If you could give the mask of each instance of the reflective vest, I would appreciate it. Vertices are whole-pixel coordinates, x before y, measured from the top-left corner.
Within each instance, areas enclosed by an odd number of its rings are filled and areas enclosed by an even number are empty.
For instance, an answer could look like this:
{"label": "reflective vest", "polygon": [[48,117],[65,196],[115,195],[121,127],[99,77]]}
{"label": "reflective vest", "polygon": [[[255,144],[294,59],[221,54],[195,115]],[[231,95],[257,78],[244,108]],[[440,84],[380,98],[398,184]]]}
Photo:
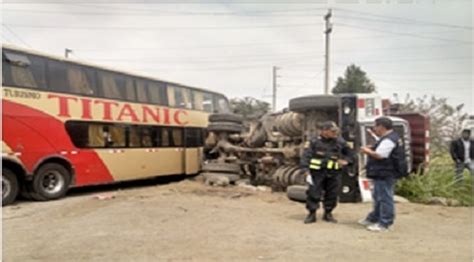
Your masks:
{"label": "reflective vest", "polygon": [[314,140],[315,145],[312,153],[312,157],[309,164],[309,170],[340,170],[341,168],[337,160],[339,160],[341,147],[337,141],[338,140],[332,141],[327,141],[327,142],[317,139],[319,140]]}
{"label": "reflective vest", "polygon": [[312,158],[310,161],[310,163],[309,168],[315,170],[327,169],[328,170],[339,170],[340,168],[339,163],[335,160],[330,159],[327,161],[323,161],[322,159]]}

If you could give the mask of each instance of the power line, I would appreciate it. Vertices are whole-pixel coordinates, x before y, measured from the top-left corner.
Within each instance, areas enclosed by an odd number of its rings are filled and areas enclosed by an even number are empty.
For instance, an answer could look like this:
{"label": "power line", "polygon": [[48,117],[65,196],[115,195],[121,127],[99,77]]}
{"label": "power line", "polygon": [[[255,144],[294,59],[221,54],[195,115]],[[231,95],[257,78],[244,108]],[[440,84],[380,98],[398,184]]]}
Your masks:
{"label": "power line", "polygon": [[293,52],[265,53],[251,54],[231,55],[225,56],[216,54],[215,57],[207,55],[193,56],[186,55],[172,56],[152,56],[148,55],[145,57],[137,57],[135,56],[130,58],[124,57],[122,54],[119,58],[107,57],[94,57],[93,59],[97,60],[110,61],[116,61],[121,60],[126,61],[130,61],[134,60],[143,61],[160,59],[161,62],[167,59],[173,60],[174,59],[185,59],[188,61],[192,61],[196,59],[200,61],[217,61],[213,58],[218,58],[218,62],[223,60],[227,62],[229,59],[250,58],[248,59],[261,58],[291,58],[310,57],[315,58],[315,56],[319,57],[323,57],[322,53],[311,51],[305,51],[303,52]]}
{"label": "power line", "polygon": [[[98,48],[91,49],[87,48],[73,48],[77,51],[90,52],[99,52],[115,50],[174,50],[191,51],[203,49],[212,49],[234,47],[262,46],[287,45],[293,44],[310,43],[320,43],[321,40],[316,41],[298,41],[297,43],[285,42],[265,42],[247,43],[237,44],[221,45],[199,46],[185,46],[168,48],[158,47],[120,47]],[[353,52],[362,53],[371,53],[375,50],[400,50],[421,49],[434,48],[449,47],[465,45],[467,46],[470,44],[464,43],[450,43],[452,44],[424,45],[411,46],[389,47],[373,48],[361,50],[356,50],[353,48],[333,49],[336,55],[340,53],[349,53]],[[322,52],[318,52],[314,54],[322,55]]]}
{"label": "power line", "polygon": [[12,40],[7,37],[6,36],[2,31],[2,36],[4,39],[5,40],[7,41],[5,42],[14,43]]}
{"label": "power line", "polygon": [[27,43],[19,36],[11,29],[6,25],[4,24],[1,25],[6,29],[16,38],[24,45],[28,47],[33,48]]}
{"label": "power line", "polygon": [[431,75],[435,76],[454,75],[461,75],[472,74],[472,72],[413,72],[415,71],[407,72],[382,72],[372,71],[370,72],[366,72],[369,74],[378,74],[382,75],[384,74],[395,75],[399,74],[404,75]]}
{"label": "power line", "polygon": [[[465,56],[461,57],[446,57],[426,58],[420,58],[410,59],[412,58],[405,59],[389,60],[367,60],[357,61],[357,63],[397,63],[401,61],[407,62],[418,61],[434,61],[453,60],[472,60],[472,57],[468,57]],[[344,65],[344,63],[338,62],[335,63],[339,65]]]}
{"label": "power line", "polygon": [[342,12],[361,14],[365,16],[369,15],[370,16],[377,17],[394,20],[400,22],[400,21],[409,22],[413,24],[415,23],[421,25],[429,25],[441,27],[457,28],[460,29],[472,30],[473,28],[469,26],[465,26],[448,24],[436,22],[424,21],[409,18],[401,17],[395,17],[391,16],[379,15],[367,12],[357,11],[347,9],[343,8],[335,8],[333,9],[338,10]]}
{"label": "power line", "polygon": [[[297,9],[292,9],[270,10],[261,10],[263,11],[257,10],[237,12],[207,12],[185,11],[171,11],[167,10],[147,9],[123,8],[107,5],[107,9],[122,10],[130,11],[149,12],[161,12],[170,14],[191,15],[244,15],[255,14],[278,13],[301,12],[308,12],[325,10],[328,8],[319,8]],[[75,4],[76,6],[85,7],[99,8],[103,8],[105,6],[97,5],[93,5]],[[299,15],[301,14],[296,14]]]}
{"label": "power line", "polygon": [[[267,11],[257,12],[259,11],[241,13],[233,12],[192,12],[178,11],[156,10],[141,10],[142,12],[114,12],[92,11],[93,12],[85,11],[70,11],[66,12],[46,10],[22,9],[3,9],[4,12],[25,12],[39,14],[47,14],[72,15],[97,16],[111,15],[134,16],[151,16],[156,17],[157,15],[164,16],[273,16],[300,16],[303,14],[299,13],[289,14],[289,12],[303,12],[307,13],[307,10],[295,10]],[[317,14],[306,14],[309,16],[313,16]],[[277,13],[284,13],[282,15]],[[118,9],[121,10],[127,10],[125,9]],[[108,6],[107,9],[111,9]]]}
{"label": "power line", "polygon": [[[151,61],[146,59],[145,61],[138,59],[139,60],[127,59],[105,59],[105,61],[122,62],[132,63],[147,64],[177,63],[192,64],[192,65],[207,64],[213,64],[220,63],[227,64],[231,61],[233,63],[251,63],[249,64],[258,63],[263,63],[267,62],[271,63],[280,62],[286,62],[290,63],[294,61],[297,62],[304,60],[305,61],[319,59],[323,59],[321,58],[304,55],[302,56],[278,57],[273,57],[254,59],[250,57],[245,60],[237,60],[233,58],[217,60],[208,60],[204,59],[200,60],[192,60],[188,58],[184,57],[182,59],[174,60],[165,60],[157,58]],[[89,59],[95,61],[104,61],[103,59]]]}
{"label": "power line", "polygon": [[385,30],[379,29],[371,28],[360,26],[342,23],[335,23],[339,26],[354,28],[371,31],[379,32],[383,32],[393,34],[409,36],[418,38],[436,40],[446,41],[453,42],[453,41],[465,43],[473,44],[473,42],[460,40],[436,37],[429,36],[425,36],[413,33],[399,32]]}
{"label": "power line", "polygon": [[470,79],[375,79],[372,81],[376,82],[378,81],[395,82],[469,82],[473,81],[469,78]]}
{"label": "power line", "polygon": [[134,27],[106,26],[80,26],[58,25],[38,25],[16,24],[9,24],[9,26],[16,27],[30,28],[45,29],[55,29],[78,30],[142,30],[146,31],[153,30],[217,30],[250,29],[278,28],[293,27],[297,27],[316,26],[322,24],[314,23],[306,23],[302,24],[290,24],[268,25],[239,26],[217,26],[195,27],[156,27],[148,26],[150,27],[138,26]]}

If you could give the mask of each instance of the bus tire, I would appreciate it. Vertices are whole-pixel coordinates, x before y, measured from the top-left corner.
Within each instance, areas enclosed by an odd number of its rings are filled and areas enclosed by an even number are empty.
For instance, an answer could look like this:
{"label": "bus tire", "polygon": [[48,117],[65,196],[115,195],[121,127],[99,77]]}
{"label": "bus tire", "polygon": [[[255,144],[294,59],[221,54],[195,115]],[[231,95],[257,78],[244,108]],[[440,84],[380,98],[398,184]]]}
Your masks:
{"label": "bus tire", "polygon": [[211,163],[204,164],[202,168],[202,171],[207,172],[219,172],[228,173],[239,174],[241,169],[240,167],[241,166],[237,164],[225,163],[217,163],[209,162]]}
{"label": "bus tire", "polygon": [[213,122],[208,125],[208,129],[209,131],[220,132],[225,132],[238,133],[242,132],[242,126],[243,125],[232,122]]}
{"label": "bus tire", "polygon": [[294,98],[289,101],[289,110],[296,112],[306,112],[306,111],[322,109],[334,107],[339,107],[339,98],[335,96],[329,95],[313,95],[311,96],[307,96]]}
{"label": "bus tire", "polygon": [[17,176],[10,169],[3,167],[2,170],[2,206],[5,206],[10,204],[14,202],[19,192],[19,182]]}
{"label": "bus tire", "polygon": [[209,122],[231,122],[241,124],[243,121],[243,117],[239,115],[235,114],[217,113],[209,115]]}
{"label": "bus tire", "polygon": [[307,193],[306,192],[308,188],[308,186],[298,185],[292,185],[288,187],[287,188],[287,197],[292,200],[300,202],[305,202],[307,197]]}
{"label": "bus tire", "polygon": [[40,201],[44,201],[62,198],[66,193],[69,187],[71,179],[71,175],[69,171],[62,165],[57,163],[46,163],[38,169],[36,173],[30,186],[30,192],[32,197],[36,200]]}

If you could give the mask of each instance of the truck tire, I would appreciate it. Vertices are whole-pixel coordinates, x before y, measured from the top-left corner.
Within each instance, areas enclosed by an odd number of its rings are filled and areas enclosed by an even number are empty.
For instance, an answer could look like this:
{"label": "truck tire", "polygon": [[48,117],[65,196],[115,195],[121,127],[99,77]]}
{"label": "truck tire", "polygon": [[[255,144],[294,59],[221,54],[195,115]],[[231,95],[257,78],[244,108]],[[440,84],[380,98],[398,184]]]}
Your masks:
{"label": "truck tire", "polygon": [[209,162],[211,163],[204,164],[202,168],[202,171],[205,172],[218,172],[228,173],[239,174],[241,169],[240,167],[241,166],[237,164],[225,163],[217,163]]}
{"label": "truck tire", "polygon": [[327,95],[313,95],[311,96],[307,96],[294,98],[289,101],[289,110],[296,112],[303,112],[312,110],[323,109],[333,107],[339,107],[339,98],[335,96]]}
{"label": "truck tire", "polygon": [[10,169],[3,167],[2,170],[2,206],[5,206],[10,204],[14,202],[18,194],[19,190],[19,182],[15,174]]}
{"label": "truck tire", "polygon": [[300,202],[305,202],[307,197],[307,196],[306,192],[308,188],[308,186],[297,185],[294,185],[287,187],[287,195],[289,199]]}
{"label": "truck tire", "polygon": [[231,122],[235,123],[242,124],[243,120],[243,117],[239,115],[235,114],[220,113],[217,113],[209,115],[209,122]]}
{"label": "truck tire", "polygon": [[272,176],[273,182],[273,183],[278,191],[282,191],[284,189],[283,180],[283,174],[285,166],[284,166],[276,169]]}
{"label": "truck tire", "polygon": [[293,183],[292,182],[292,177],[294,176],[295,172],[295,171],[299,170],[299,166],[296,166],[292,165],[285,173],[284,179],[285,179],[286,186],[289,186],[295,184]]}
{"label": "truck tire", "polygon": [[242,132],[243,127],[241,126],[243,125],[232,122],[211,122],[213,123],[209,123],[208,128],[209,131],[222,132],[238,133]]}
{"label": "truck tire", "polygon": [[213,172],[215,173],[204,172],[206,173],[201,173],[201,174],[206,180],[211,179],[212,179],[215,177],[224,177],[228,178],[230,183],[234,183],[241,178],[240,177],[240,176],[236,174],[226,173],[221,173]]}
{"label": "truck tire", "polygon": [[71,175],[69,171],[62,165],[57,163],[47,163],[40,167],[34,176],[32,181],[30,185],[30,194],[33,199],[40,201],[44,201],[62,198],[66,193],[69,187],[71,179]]}

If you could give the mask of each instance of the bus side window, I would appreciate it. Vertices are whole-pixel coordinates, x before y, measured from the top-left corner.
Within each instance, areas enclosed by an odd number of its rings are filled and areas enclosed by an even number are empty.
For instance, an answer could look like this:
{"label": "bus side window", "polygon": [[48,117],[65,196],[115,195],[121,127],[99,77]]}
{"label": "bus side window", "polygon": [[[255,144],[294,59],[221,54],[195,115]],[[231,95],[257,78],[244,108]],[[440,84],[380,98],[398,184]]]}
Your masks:
{"label": "bus side window", "polygon": [[213,97],[213,95],[209,93],[204,93],[203,96],[203,103],[202,101],[203,106],[203,110],[207,112],[212,113],[214,112]]}
{"label": "bus side window", "polygon": [[80,148],[84,148],[88,147],[88,126],[90,125],[84,122],[77,122],[67,121],[65,125],[69,136],[75,147]]}
{"label": "bus side window", "polygon": [[176,107],[175,89],[176,87],[168,85],[167,87],[168,97],[168,105],[172,107]]}
{"label": "bus side window", "polygon": [[101,148],[105,147],[106,143],[105,142],[108,134],[105,133],[109,131],[104,131],[104,126],[99,124],[89,124],[88,127],[88,142],[87,147],[94,148]]}
{"label": "bus side window", "polygon": [[187,109],[194,109],[193,102],[191,94],[191,90],[187,88],[182,88],[183,98],[183,107]]}
{"label": "bus side window", "polygon": [[199,110],[204,110],[204,106],[203,99],[204,101],[204,96],[203,92],[194,90],[193,89],[192,93],[194,109]]}
{"label": "bus side window", "polygon": [[182,147],[184,145],[183,142],[183,129],[179,128],[173,128],[172,130],[172,134],[173,146],[178,147]]}
{"label": "bus side window", "polygon": [[46,88],[45,64],[45,60],[43,58],[31,55],[22,54],[6,51],[4,51],[3,63],[2,63],[4,67],[2,71],[5,70],[8,72],[8,75],[4,81],[5,81],[7,85],[30,88]]}
{"label": "bus side window", "polygon": [[140,135],[140,131],[139,127],[135,126],[129,126],[128,129],[128,147],[133,147],[131,148],[139,147],[141,146]]}
{"label": "bus side window", "polygon": [[68,86],[67,71],[66,64],[62,62],[54,60],[48,60],[48,78],[49,86],[52,91],[66,92],[68,90]]}
{"label": "bus side window", "polygon": [[140,129],[140,136],[141,146],[144,147],[153,147],[153,143],[151,127],[143,127],[143,125]]}
{"label": "bus side window", "polygon": [[77,66],[73,65],[69,65],[67,70],[67,74],[69,85],[70,92],[78,94],[93,95],[95,87],[95,81],[93,72],[84,68]]}
{"label": "bus side window", "polygon": [[133,78],[129,77],[130,76],[125,76],[125,91],[126,99],[130,101],[136,101],[136,95]]}
{"label": "bus side window", "polygon": [[158,146],[165,147],[169,147],[171,145],[170,140],[170,129],[168,128],[162,128],[161,133],[161,145]]}
{"label": "bus side window", "polygon": [[2,85],[5,86],[13,86],[13,81],[11,75],[11,66],[9,65],[7,60],[6,59],[4,51],[2,54]]}
{"label": "bus side window", "polygon": [[163,132],[162,128],[157,126],[149,127],[150,131],[151,129],[151,135],[153,139],[153,147],[161,147],[162,145],[162,132]]}
{"label": "bus side window", "polygon": [[185,134],[186,138],[185,145],[187,147],[202,147],[204,143],[203,138],[202,129],[198,128],[189,128],[185,130]]}
{"label": "bus side window", "polygon": [[136,84],[137,92],[137,98],[138,102],[144,103],[148,103],[148,97],[149,97],[147,92],[146,83],[144,80],[139,79],[134,83]]}
{"label": "bus side window", "polygon": [[217,113],[230,113],[230,108],[227,99],[226,99],[221,95],[215,95],[214,98],[214,106],[217,111]]}
{"label": "bus side window", "polygon": [[[110,125],[109,127],[108,125],[109,134],[106,135],[108,136],[103,135],[106,137],[107,147],[125,147],[126,145],[125,128],[124,126],[120,126]],[[105,129],[104,132],[105,134]]]}
{"label": "bus side window", "polygon": [[151,103],[161,105],[165,105],[165,98],[163,95],[163,90],[165,87],[165,85],[158,82],[150,82],[152,81],[148,82],[148,93],[150,94],[149,98]]}
{"label": "bus side window", "polygon": [[98,71],[98,81],[104,98],[115,99],[124,99],[124,97],[123,92],[125,83],[124,81],[124,77],[117,74],[111,73],[104,71]]}
{"label": "bus side window", "polygon": [[175,106],[173,107],[192,109],[193,107],[191,97],[191,90],[187,88],[185,88],[174,86],[168,86],[168,95],[170,106]]}

